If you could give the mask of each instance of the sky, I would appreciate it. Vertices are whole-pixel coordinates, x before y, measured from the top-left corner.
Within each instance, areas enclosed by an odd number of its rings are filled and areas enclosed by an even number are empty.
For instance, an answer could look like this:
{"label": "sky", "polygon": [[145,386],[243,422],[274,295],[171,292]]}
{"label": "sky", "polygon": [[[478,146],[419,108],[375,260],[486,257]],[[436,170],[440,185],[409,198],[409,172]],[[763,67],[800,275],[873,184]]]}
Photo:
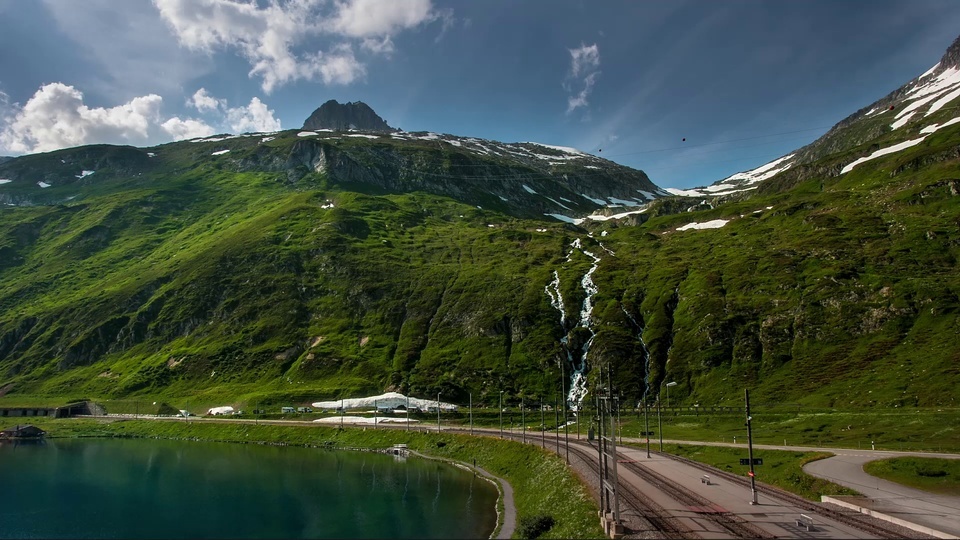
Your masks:
{"label": "sky", "polygon": [[928,70],[960,33],[960,2],[945,0],[614,1],[606,0],[131,0],[0,0],[0,155],[18,155],[94,143],[150,145],[220,133],[262,132],[298,128],[314,109],[329,99],[366,102],[393,127],[514,142],[533,141],[576,148],[646,172],[656,185],[681,189],[707,185],[737,172],[754,168],[815,140],[832,125]]}

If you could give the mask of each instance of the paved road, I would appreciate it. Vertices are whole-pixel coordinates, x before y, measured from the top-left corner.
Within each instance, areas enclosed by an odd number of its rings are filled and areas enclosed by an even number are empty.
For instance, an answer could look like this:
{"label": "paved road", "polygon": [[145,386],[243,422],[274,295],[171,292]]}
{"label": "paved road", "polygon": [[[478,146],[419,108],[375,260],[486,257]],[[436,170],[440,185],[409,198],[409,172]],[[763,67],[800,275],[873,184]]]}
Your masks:
{"label": "paved road", "polygon": [[[870,461],[901,456],[907,454],[898,452],[835,451],[836,456],[807,464],[803,470],[810,474],[852,488],[871,500],[860,505],[882,513],[943,532],[955,537],[960,537],[960,497],[934,494],[908,487],[872,476],[863,471],[863,465]],[[947,454],[925,457],[942,457],[958,459],[958,455]]]}

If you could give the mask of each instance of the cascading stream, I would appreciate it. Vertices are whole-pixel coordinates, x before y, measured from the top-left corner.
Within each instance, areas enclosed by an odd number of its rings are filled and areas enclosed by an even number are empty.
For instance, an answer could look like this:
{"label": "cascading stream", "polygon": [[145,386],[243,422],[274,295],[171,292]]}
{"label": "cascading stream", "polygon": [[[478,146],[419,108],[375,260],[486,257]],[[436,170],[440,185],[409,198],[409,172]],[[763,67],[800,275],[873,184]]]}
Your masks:
{"label": "cascading stream", "polygon": [[643,334],[645,329],[627,310],[621,303],[621,308],[623,312],[637,329],[639,330],[637,336],[642,348],[644,359],[645,372],[644,379],[645,386],[642,399],[644,404],[645,403],[651,387],[650,375],[651,371],[651,359],[649,351],[643,339]]}
{"label": "cascading stream", "polygon": [[[572,370],[570,377],[570,384],[567,399],[570,409],[576,411],[580,409],[583,400],[587,393],[587,383],[585,373],[587,366],[586,359],[595,334],[592,328],[592,319],[593,299],[599,290],[592,277],[602,259],[593,253],[584,249],[580,238],[577,238],[571,245],[566,257],[566,262],[570,262],[575,251],[579,251],[594,261],[590,268],[580,280],[580,284],[586,295],[583,301],[576,324],[572,328],[585,328],[590,336],[581,347],[571,348],[568,338],[569,332],[561,340],[561,344],[567,356],[566,360],[570,363]],[[561,325],[564,331],[568,332],[566,316],[560,291],[560,280],[558,271],[554,271],[554,279],[545,287],[545,291],[550,299],[551,303],[561,314]]]}

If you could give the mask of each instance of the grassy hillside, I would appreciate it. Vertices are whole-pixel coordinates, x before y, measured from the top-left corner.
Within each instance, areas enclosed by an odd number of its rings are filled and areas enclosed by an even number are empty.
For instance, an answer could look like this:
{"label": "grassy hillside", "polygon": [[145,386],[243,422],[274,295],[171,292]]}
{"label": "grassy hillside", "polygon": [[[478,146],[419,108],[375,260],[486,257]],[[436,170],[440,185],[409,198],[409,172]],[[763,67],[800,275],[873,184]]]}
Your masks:
{"label": "grassy hillside", "polygon": [[[846,175],[799,180],[706,210],[673,214],[656,205],[643,225],[585,222],[589,230],[548,220],[525,219],[418,190],[413,181],[405,193],[356,188],[321,172],[278,170],[255,142],[242,138],[216,143],[179,143],[158,148],[159,157],[131,160],[112,150],[96,174],[44,189],[2,186],[6,198],[42,195],[60,203],[0,210],[0,387],[11,396],[188,398],[195,402],[307,401],[397,390],[458,401],[493,404],[502,388],[511,396],[549,396],[558,389],[567,348],[589,347],[588,366],[613,365],[617,390],[631,401],[655,395],[662,383],[674,380],[673,403],[740,404],[743,387],[751,387],[758,401],[825,407],[956,406],[960,352],[956,351],[960,234],[960,128],[952,125],[911,149],[867,162]],[[599,257],[591,332],[575,326],[586,294],[582,280],[593,261],[584,251]],[[24,176],[61,167],[58,153],[11,161]],[[565,325],[544,290],[556,270],[564,300]],[[679,226],[716,219],[730,220],[720,229],[679,231]],[[77,167],[98,165],[78,150],[64,151]],[[228,155],[209,155],[223,144],[234,148]],[[349,142],[361,156],[364,139]],[[848,153],[870,153],[868,145]]]}

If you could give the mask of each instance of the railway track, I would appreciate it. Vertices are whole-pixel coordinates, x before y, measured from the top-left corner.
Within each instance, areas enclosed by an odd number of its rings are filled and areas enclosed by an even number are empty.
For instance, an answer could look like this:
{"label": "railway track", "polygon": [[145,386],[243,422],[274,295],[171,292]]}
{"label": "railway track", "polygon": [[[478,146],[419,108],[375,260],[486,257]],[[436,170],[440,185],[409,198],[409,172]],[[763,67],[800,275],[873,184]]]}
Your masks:
{"label": "railway track", "polygon": [[[624,461],[618,465],[630,471],[680,503],[686,506],[707,509],[716,508],[712,502],[691,490],[682,486],[636,462]],[[714,523],[738,538],[777,538],[773,534],[748,522],[735,514],[719,509],[715,511],[704,511],[701,516]]]}
{"label": "railway track", "polygon": [[[757,491],[766,496],[797,507],[804,510],[857,529],[880,538],[898,539],[904,537],[904,531],[895,532],[867,520],[860,514],[850,514],[835,510],[818,504],[793,493],[763,485],[757,484]],[[750,482],[747,478],[724,471],[715,468],[684,457],[667,454],[659,454],[666,457],[683,463],[706,472],[714,476],[746,487],[750,487]],[[918,533],[914,538],[930,538]]]}
{"label": "railway track", "polygon": [[[660,533],[666,538],[696,539],[700,537],[673,517],[661,506],[633,486],[627,483],[618,482],[618,492],[620,500],[630,508],[625,511],[621,510],[621,515],[629,515],[637,518],[641,523],[650,526],[646,531],[630,528],[631,533],[654,531]],[[570,449],[571,453],[592,469],[596,468],[596,463],[593,452],[576,444],[571,444]]]}

